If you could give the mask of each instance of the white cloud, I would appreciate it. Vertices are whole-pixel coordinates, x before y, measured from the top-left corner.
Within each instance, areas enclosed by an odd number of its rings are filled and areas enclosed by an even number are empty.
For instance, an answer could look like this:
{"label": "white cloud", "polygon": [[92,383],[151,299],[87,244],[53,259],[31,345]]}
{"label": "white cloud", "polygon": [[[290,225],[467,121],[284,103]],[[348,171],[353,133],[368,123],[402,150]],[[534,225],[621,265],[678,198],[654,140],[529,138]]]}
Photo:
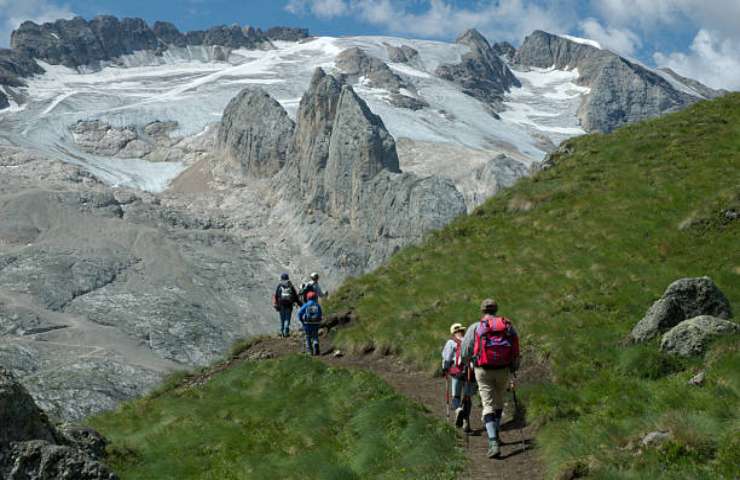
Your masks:
{"label": "white cloud", "polygon": [[329,19],[348,14],[349,8],[347,3],[343,0],[290,0],[284,9],[291,13],[300,15],[311,14],[323,19]]}
{"label": "white cloud", "polygon": [[44,0],[0,0],[0,46],[5,46],[9,45],[11,32],[26,20],[31,20],[37,23],[41,23],[53,21],[62,18],[71,18],[74,14],[68,5],[57,5]]}
{"label": "white cloud", "polygon": [[696,79],[714,88],[724,88],[732,90],[740,90],[740,41],[733,41],[729,39],[720,39],[717,33],[702,29],[697,34],[692,43],[688,53],[677,52],[666,54],[660,52],[654,53],[654,59],[657,65],[671,68],[680,74],[690,78]]}
{"label": "white cloud", "polygon": [[[452,38],[469,28],[477,28],[492,39],[507,40],[518,43],[528,34],[537,29],[560,33],[565,33],[576,24],[573,7],[578,0],[506,0],[477,2],[475,6],[467,8],[458,6],[452,0],[417,0],[413,2],[400,0],[289,0],[285,9],[294,14],[311,14],[323,18],[332,18],[340,16],[352,16],[366,23],[377,26],[391,33],[416,35],[435,38]],[[420,10],[409,8],[420,4],[424,7]]]}
{"label": "white cloud", "polygon": [[609,26],[604,27],[596,18],[589,18],[579,23],[579,27],[586,37],[597,41],[604,47],[621,55],[628,56],[633,56],[642,45],[642,41],[638,35],[629,29]]}

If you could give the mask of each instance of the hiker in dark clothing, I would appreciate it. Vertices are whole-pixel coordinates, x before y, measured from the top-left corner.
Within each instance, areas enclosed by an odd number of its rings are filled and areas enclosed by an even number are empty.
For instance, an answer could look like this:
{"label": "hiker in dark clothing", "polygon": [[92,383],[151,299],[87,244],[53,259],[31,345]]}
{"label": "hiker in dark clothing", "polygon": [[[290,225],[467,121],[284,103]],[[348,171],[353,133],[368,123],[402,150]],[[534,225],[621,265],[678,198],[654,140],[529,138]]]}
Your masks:
{"label": "hiker in dark clothing", "polygon": [[280,318],[280,328],[279,337],[290,337],[290,323],[292,315],[293,305],[296,304],[301,305],[296,290],[289,279],[288,273],[281,274],[281,280],[277,287],[273,296],[273,307],[279,312]]}
{"label": "hiker in dark clothing", "polygon": [[318,334],[322,318],[322,310],[317,300],[317,296],[315,292],[309,291],[306,296],[307,302],[301,308],[298,313],[298,319],[302,322],[306,338],[306,353],[312,355],[320,355],[319,338]]}

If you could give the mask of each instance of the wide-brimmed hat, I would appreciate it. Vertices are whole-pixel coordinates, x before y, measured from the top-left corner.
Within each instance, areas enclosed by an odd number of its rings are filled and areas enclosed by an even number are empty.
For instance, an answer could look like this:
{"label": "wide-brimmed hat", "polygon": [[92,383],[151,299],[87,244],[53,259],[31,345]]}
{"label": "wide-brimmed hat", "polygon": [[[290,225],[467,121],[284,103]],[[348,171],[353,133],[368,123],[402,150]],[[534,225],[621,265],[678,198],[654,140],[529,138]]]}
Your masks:
{"label": "wide-brimmed hat", "polygon": [[459,331],[463,332],[466,330],[465,329],[462,324],[458,323],[455,323],[450,326],[450,334],[454,334]]}

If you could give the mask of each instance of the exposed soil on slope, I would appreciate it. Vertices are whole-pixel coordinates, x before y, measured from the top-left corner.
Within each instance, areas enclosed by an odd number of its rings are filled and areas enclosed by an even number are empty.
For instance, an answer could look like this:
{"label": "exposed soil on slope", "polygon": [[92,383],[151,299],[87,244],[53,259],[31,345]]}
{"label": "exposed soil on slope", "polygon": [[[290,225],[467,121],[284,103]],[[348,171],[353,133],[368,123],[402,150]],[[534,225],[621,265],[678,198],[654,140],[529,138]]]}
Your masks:
{"label": "exposed soil on slope", "polygon": [[[503,443],[500,459],[487,459],[487,438],[482,423],[478,397],[475,396],[471,419],[474,434],[466,436],[459,430],[458,442],[468,456],[468,466],[460,479],[510,479],[535,480],[544,478],[544,469],[537,455],[537,449],[534,440],[535,432],[533,427],[525,424],[521,414],[514,417],[514,407],[511,398],[507,399],[501,435]],[[422,405],[429,414],[444,418],[446,414],[445,397],[445,384],[442,378],[433,378],[427,373],[413,369],[393,356],[382,356],[377,354],[336,356],[335,351],[326,338],[322,338],[321,354],[318,358],[331,366],[369,370],[382,378],[401,394]],[[186,385],[196,385],[204,383],[215,374],[245,360],[259,360],[303,352],[303,335],[295,334],[289,338],[269,338],[258,341],[228,362],[216,365],[211,369],[186,381]],[[527,370],[520,375],[521,381],[527,381]]]}

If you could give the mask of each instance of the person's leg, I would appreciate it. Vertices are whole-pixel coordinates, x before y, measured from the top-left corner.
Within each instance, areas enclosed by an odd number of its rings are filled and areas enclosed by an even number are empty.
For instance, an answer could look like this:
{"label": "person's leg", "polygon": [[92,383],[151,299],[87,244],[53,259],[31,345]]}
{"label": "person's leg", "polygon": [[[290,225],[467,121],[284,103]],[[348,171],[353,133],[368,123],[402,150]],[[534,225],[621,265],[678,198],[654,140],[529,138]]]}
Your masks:
{"label": "person's leg", "polygon": [[319,334],[318,336],[319,327],[320,326],[316,325],[314,326],[313,327],[312,343],[313,349],[313,355],[317,356],[320,355]]}
{"label": "person's leg", "polygon": [[460,407],[461,401],[462,382],[461,379],[451,376],[450,375],[450,380],[451,384],[450,387],[452,399],[451,400],[451,409],[455,410]]}
{"label": "person's leg", "polygon": [[500,449],[498,439],[498,431],[496,427],[495,418],[494,394],[495,381],[493,377],[495,370],[487,370],[480,368],[476,368],[475,373],[483,407],[482,415],[485,428],[487,433],[489,446],[488,451],[488,457],[493,458],[499,455]]}
{"label": "person's leg", "polygon": [[461,378],[451,377],[451,395],[452,393],[451,408],[453,409],[455,416],[455,424],[458,428],[463,426],[463,409],[461,405],[461,398],[463,383],[463,379]]}
{"label": "person's leg", "polygon": [[311,332],[311,328],[308,324],[304,324],[305,343],[306,353],[310,355],[312,353]]}
{"label": "person's leg", "polygon": [[289,336],[289,331],[290,321],[292,313],[292,307],[287,307],[283,306],[280,311],[281,319],[281,336],[285,337]]}

